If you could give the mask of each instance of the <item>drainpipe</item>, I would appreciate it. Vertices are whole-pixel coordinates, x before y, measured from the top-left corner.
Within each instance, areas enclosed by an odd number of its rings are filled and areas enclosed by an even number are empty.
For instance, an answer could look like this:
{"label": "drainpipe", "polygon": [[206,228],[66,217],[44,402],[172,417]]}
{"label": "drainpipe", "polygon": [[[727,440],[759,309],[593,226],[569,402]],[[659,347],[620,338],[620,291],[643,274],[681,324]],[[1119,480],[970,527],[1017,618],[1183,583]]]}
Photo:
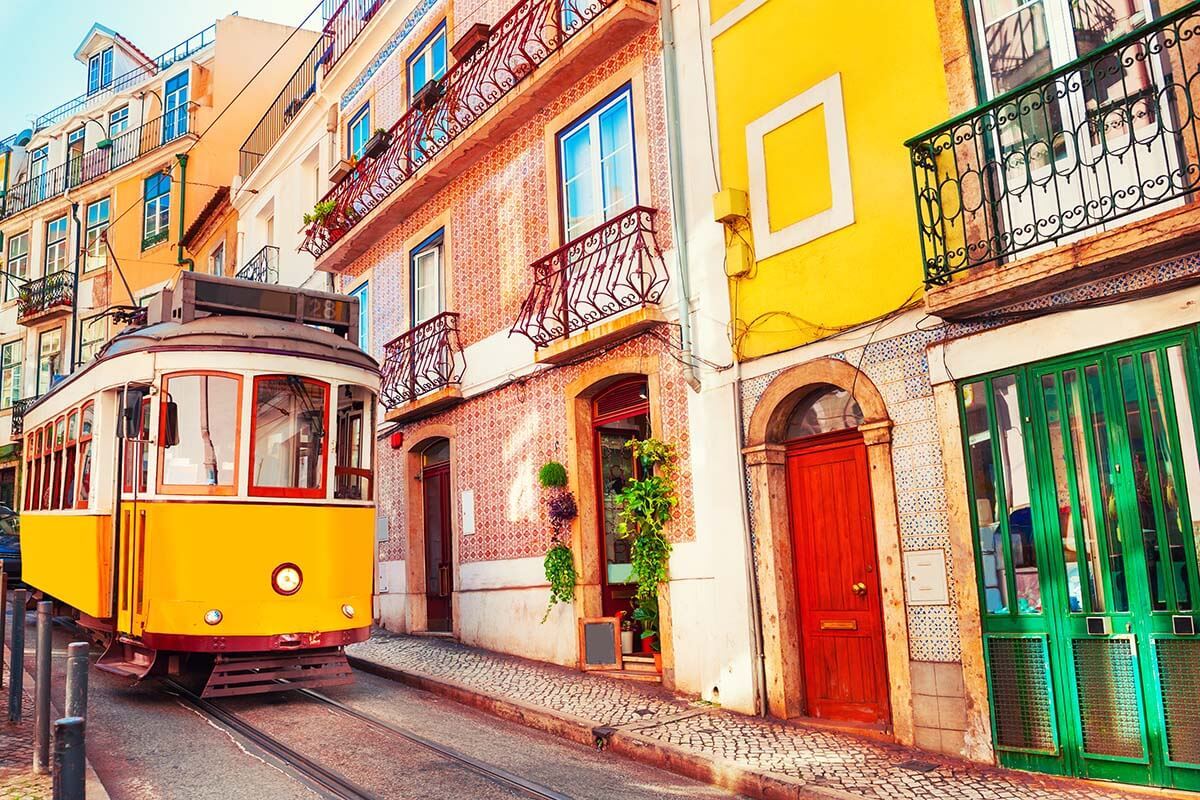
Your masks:
{"label": "drainpipe", "polygon": [[186,263],[189,271],[195,271],[195,264],[192,258],[184,258],[184,246],[183,241],[185,229],[186,187],[186,177],[188,158],[186,152],[177,156],[180,166],[180,191],[179,214],[179,239],[177,247],[177,265],[183,267]]}
{"label": "drainpipe", "polygon": [[683,157],[680,126],[678,78],[672,0],[660,0],[660,25],[663,48],[663,63],[667,119],[673,236],[676,252],[677,279],[682,358],[685,379],[694,392],[700,392],[701,386],[693,358],[690,300],[690,282],[686,230],[686,205],[683,181]]}
{"label": "drainpipe", "polygon": [[738,452],[739,480],[739,489],[738,493],[746,552],[747,579],[750,592],[749,604],[754,663],[752,669],[756,710],[759,716],[765,717],[769,714],[766,692],[767,680],[759,578],[757,570],[756,547],[752,534],[747,484],[745,478],[748,473],[746,459],[743,451],[745,444],[744,407],[742,390],[741,361],[735,358],[735,379],[731,385],[734,393],[735,414],[735,434]]}
{"label": "drainpipe", "polygon": [[76,240],[74,274],[73,279],[70,345],[68,367],[68,374],[73,373],[77,365],[77,360],[79,324],[79,290],[81,258],[84,243],[80,225],[79,210],[79,203],[76,201],[71,203],[71,214]]}

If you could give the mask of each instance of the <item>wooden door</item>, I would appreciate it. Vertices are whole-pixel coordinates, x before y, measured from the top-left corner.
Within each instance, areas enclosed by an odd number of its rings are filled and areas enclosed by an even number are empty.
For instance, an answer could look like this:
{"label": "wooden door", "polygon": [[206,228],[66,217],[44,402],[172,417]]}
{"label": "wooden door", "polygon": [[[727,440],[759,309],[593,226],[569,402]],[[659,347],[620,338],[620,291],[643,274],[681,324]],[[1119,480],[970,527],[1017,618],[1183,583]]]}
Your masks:
{"label": "wooden door", "polygon": [[450,477],[449,464],[445,463],[424,469],[422,475],[423,489],[426,577],[427,630],[447,633],[452,631],[452,607],[451,598],[453,589],[452,530],[450,514]]}
{"label": "wooden door", "polygon": [[851,431],[800,442],[789,448],[787,470],[794,559],[807,716],[823,719],[878,724],[890,723],[888,690],[874,526],[865,446],[859,433]]}

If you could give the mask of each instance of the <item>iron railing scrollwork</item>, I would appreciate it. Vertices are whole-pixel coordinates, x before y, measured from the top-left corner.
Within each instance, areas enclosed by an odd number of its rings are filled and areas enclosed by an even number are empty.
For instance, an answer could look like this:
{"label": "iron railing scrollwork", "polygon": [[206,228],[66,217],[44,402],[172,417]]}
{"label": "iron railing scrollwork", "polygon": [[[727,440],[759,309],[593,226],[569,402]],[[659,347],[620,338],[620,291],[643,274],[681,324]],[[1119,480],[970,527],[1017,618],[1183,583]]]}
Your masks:
{"label": "iron railing scrollwork", "polygon": [[70,271],[60,270],[30,281],[22,285],[18,292],[18,318],[22,320],[42,314],[56,307],[70,308],[73,304],[75,287],[74,276]]}
{"label": "iron railing scrollwork", "polygon": [[34,126],[34,131],[40,131],[76,114],[94,107],[113,95],[130,89],[144,80],[159,74],[179,61],[190,57],[215,43],[217,25],[213,24],[158,56],[152,63],[147,63],[116,77],[107,85],[93,92],[81,95],[37,117]]}
{"label": "iron railing scrollwork", "polygon": [[332,213],[309,227],[303,247],[318,258],[350,231],[365,216],[384,201],[547,60],[560,50],[564,44],[608,8],[615,0],[520,0],[491,30],[486,40],[439,79],[433,88],[425,87],[422,104],[413,104],[389,130],[390,144],[379,157],[365,158],[321,199],[335,203]]}
{"label": "iron railing scrollwork", "polygon": [[244,180],[258,165],[279,139],[301,109],[316,92],[317,73],[325,48],[325,43],[319,39],[268,109],[239,150],[239,174]]}
{"label": "iron railing scrollwork", "polygon": [[1182,201],[1200,186],[1200,3],[1193,3],[1097,48],[1073,61],[909,140],[926,285],[945,285],[964,269],[1007,260],[1174,201]]}
{"label": "iron railing scrollwork", "polygon": [[631,309],[659,303],[669,280],[669,274],[655,237],[655,208],[636,206],[622,214],[573,240],[533,264],[533,287],[523,303],[511,332],[524,335],[539,347],[546,347],[557,339],[566,338],[598,322]]}
{"label": "iron railing scrollwork", "polygon": [[411,402],[428,393],[460,384],[465,365],[458,327],[459,315],[454,312],[444,312],[415,326],[386,344],[381,375],[380,397],[386,407],[395,408]]}
{"label": "iron railing scrollwork", "polygon": [[23,435],[23,420],[26,413],[40,398],[38,395],[33,397],[18,399],[11,405],[11,436],[15,438]]}
{"label": "iron railing scrollwork", "polygon": [[266,245],[260,251],[238,270],[235,277],[240,279],[272,284],[278,283],[278,271],[279,247]]}
{"label": "iron railing scrollwork", "polygon": [[190,104],[120,134],[108,141],[107,146],[69,155],[65,163],[36,175],[32,175],[9,187],[0,204],[0,219],[12,216],[63,194],[68,190],[82,186],[126,165],[151,152],[180,138],[194,129],[194,107]]}

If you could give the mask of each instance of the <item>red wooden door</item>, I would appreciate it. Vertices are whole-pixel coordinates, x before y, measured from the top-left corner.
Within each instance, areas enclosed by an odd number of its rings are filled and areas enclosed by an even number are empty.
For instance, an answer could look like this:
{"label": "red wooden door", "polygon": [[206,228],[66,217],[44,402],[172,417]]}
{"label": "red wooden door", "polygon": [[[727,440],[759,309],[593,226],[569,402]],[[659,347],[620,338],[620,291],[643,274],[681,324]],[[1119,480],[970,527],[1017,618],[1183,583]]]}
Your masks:
{"label": "red wooden door", "polygon": [[822,719],[879,724],[890,723],[886,666],[874,529],[866,451],[860,433],[830,435],[792,445],[787,458],[788,493],[794,546],[794,566],[799,613],[807,715]]}
{"label": "red wooden door", "polygon": [[449,463],[427,468],[422,472],[426,573],[427,629],[431,631],[452,632],[452,607],[451,596],[453,588],[452,549],[452,528],[450,518],[450,480]]}

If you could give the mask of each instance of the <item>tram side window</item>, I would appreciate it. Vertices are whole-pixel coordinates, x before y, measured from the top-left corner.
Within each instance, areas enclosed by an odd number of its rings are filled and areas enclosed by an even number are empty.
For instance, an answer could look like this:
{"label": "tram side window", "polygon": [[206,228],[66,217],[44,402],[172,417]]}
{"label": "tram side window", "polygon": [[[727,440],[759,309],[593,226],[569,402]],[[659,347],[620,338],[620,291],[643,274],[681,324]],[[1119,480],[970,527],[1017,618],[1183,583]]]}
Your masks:
{"label": "tram side window", "polygon": [[335,471],[337,483],[334,498],[354,500],[371,500],[373,495],[372,446],[372,423],[375,417],[374,398],[371,392],[363,387],[345,385],[339,390],[337,422],[337,459]]}
{"label": "tram side window", "polygon": [[80,425],[78,449],[79,466],[78,486],[76,497],[75,507],[81,509],[87,508],[89,503],[92,459],[92,435],[94,420],[94,403],[90,401],[83,406],[80,417]]}
{"label": "tram side window", "polygon": [[65,450],[65,434],[66,422],[65,417],[60,417],[54,424],[54,448],[51,477],[49,482],[50,492],[47,507],[52,510],[58,510],[62,508],[63,490],[63,473]]}
{"label": "tram side window", "polygon": [[75,498],[77,457],[77,448],[79,417],[79,410],[74,410],[68,415],[65,448],[61,508],[68,509],[75,508]]}
{"label": "tram side window", "polygon": [[[171,375],[164,378],[164,395],[176,404],[178,416],[178,443],[171,447],[162,449],[160,454],[159,491],[176,491],[187,493],[231,494],[236,491],[241,392],[241,379],[236,376],[212,373]],[[166,403],[161,406],[160,426],[166,426]],[[160,427],[160,442],[164,440]]]}
{"label": "tram side window", "polygon": [[25,510],[36,510],[36,500],[38,496],[38,472],[41,443],[41,430],[29,434],[28,456],[25,480],[26,487]]}
{"label": "tram side window", "polygon": [[251,439],[251,460],[250,493],[261,496],[320,497],[325,496],[325,461],[328,438],[325,428],[328,415],[329,384],[296,376],[262,376],[254,380],[254,408]]}

